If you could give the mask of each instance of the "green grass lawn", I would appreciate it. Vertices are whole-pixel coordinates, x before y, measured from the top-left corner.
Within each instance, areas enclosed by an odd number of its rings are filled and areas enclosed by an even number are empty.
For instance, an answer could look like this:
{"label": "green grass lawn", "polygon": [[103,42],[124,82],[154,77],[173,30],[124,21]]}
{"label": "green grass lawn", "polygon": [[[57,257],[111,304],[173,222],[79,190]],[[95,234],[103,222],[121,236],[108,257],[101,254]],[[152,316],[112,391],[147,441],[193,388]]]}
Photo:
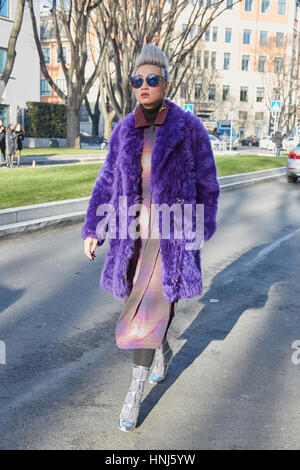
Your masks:
{"label": "green grass lawn", "polygon": [[235,174],[268,169],[285,166],[286,165],[287,157],[280,157],[247,155],[232,155],[228,156],[216,156],[215,159],[218,170],[218,176],[225,176]]}
{"label": "green grass lawn", "polygon": [[83,149],[65,148],[24,148],[21,153],[21,157],[32,156],[39,156],[62,155],[71,155],[94,154],[100,154],[107,153],[107,150],[93,149],[89,149],[81,148]]}
{"label": "green grass lawn", "polygon": [[[7,168],[0,168],[0,209],[61,200],[77,198],[90,196],[93,187],[102,163],[83,164],[72,165],[44,166],[11,169]],[[283,166],[286,166],[286,157],[259,157],[251,155],[252,156],[217,156],[216,161],[219,177],[232,174],[247,172]]]}

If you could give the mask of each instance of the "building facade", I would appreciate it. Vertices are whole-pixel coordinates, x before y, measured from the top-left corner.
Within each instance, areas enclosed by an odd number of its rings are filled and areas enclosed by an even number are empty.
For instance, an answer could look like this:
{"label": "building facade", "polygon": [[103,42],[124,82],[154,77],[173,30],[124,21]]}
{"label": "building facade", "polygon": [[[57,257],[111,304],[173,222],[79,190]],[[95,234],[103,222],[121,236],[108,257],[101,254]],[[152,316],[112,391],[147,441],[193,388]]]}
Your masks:
{"label": "building facade", "polygon": [[[223,4],[229,7],[209,25],[192,55],[186,58],[190,65],[190,72],[184,77],[174,100],[178,105],[193,104],[195,113],[203,120],[228,120],[230,113],[234,117],[233,122],[235,130],[241,139],[250,135],[262,136],[269,134],[272,127],[270,108],[272,100],[280,100],[282,106],[281,125],[286,133],[294,133],[298,131],[300,122],[299,103],[299,0],[243,0],[235,5],[233,0],[223,0]],[[43,50],[49,72],[61,89],[67,87],[59,60],[57,45],[53,32],[48,8],[41,9],[41,37],[43,41]],[[213,7],[219,2],[212,0],[187,0],[187,7],[178,18],[177,31],[185,33],[190,17],[192,9],[196,5]],[[45,80],[41,75],[41,101],[62,102]],[[91,134],[91,121],[83,103],[80,115],[82,133]],[[89,92],[89,100],[92,108],[97,94],[97,85]],[[199,15],[199,24],[195,23],[190,32],[191,40],[201,28]],[[93,47],[93,34],[89,38],[89,53],[91,62]],[[68,42],[64,41],[64,55],[68,57]]]}
{"label": "building facade", "polygon": [[[251,135],[261,136],[270,134],[270,106],[272,100],[280,100],[282,107],[282,120],[285,131],[291,132],[297,129],[299,97],[298,85],[299,71],[299,1],[291,0],[244,0],[234,5],[232,1],[224,0],[230,8],[212,22],[202,38],[194,54],[193,63],[209,76],[208,92],[201,95],[204,80],[199,79],[191,84],[194,88],[189,96],[196,112],[202,119],[221,120],[228,120],[229,113],[233,112],[235,129],[240,138]],[[186,92],[188,86],[182,83],[183,92],[176,98],[182,107],[186,102]],[[189,18],[181,18],[183,32]],[[191,0],[191,7],[196,1]]]}
{"label": "building facade", "polygon": [[[6,125],[9,123],[17,123],[17,121],[23,124],[24,115],[19,110],[25,109],[27,101],[40,101],[40,89],[39,72],[40,68],[38,56],[33,35],[29,9],[26,3],[25,5],[23,21],[16,45],[16,56],[12,73],[3,95],[0,99],[0,117]],[[8,41],[15,17],[15,13],[17,4],[17,0],[0,0],[0,75],[4,69],[6,61]],[[34,0],[34,5],[37,21],[39,25],[39,0]]]}

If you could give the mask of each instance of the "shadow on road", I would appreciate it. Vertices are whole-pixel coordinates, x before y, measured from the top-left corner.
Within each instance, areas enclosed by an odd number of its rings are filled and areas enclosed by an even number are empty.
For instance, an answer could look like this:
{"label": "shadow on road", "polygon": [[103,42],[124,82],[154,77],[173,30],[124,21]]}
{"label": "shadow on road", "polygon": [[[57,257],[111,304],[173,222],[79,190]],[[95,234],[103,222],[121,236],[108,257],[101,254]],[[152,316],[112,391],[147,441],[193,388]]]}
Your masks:
{"label": "shadow on road", "polygon": [[11,289],[5,286],[0,284],[0,314],[6,309],[22,298],[26,291],[27,290],[23,288],[21,289]]}
{"label": "shadow on road", "polygon": [[[266,245],[261,245],[253,248],[216,275],[212,281],[210,288],[200,300],[205,305],[179,339],[187,339],[185,343],[173,358],[172,365],[169,375],[163,383],[155,386],[143,400],[141,407],[138,427],[142,424],[165,393],[201,354],[212,341],[223,341],[231,331],[241,316],[249,309],[261,309],[266,304],[270,287],[276,282],[280,282],[285,277],[285,271],[281,261],[284,256],[288,266],[288,260],[292,255],[285,256],[282,247],[276,250],[276,256],[273,251],[263,258],[264,268],[261,270],[261,263],[253,264],[252,270],[246,264],[255,259],[257,255]],[[219,303],[209,303],[210,298],[219,299]],[[281,249],[282,257],[277,255]]]}

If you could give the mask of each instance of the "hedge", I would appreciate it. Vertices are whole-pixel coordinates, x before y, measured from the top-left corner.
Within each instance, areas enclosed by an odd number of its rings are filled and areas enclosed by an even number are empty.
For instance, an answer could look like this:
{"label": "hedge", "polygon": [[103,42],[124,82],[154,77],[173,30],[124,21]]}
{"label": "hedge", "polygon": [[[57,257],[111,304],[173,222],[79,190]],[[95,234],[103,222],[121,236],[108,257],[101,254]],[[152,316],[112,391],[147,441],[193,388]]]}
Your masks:
{"label": "hedge", "polygon": [[66,106],[63,104],[54,103],[34,102],[31,101],[26,103],[27,107],[25,111],[25,132],[27,136],[39,138],[49,138],[53,137],[62,138],[67,138]]}

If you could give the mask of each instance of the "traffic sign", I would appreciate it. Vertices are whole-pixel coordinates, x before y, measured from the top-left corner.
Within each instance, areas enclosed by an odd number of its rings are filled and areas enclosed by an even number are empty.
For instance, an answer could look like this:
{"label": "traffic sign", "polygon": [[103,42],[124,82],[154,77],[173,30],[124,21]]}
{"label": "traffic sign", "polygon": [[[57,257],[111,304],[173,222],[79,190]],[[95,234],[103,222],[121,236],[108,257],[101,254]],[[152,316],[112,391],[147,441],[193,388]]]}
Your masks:
{"label": "traffic sign", "polygon": [[275,113],[275,112],[279,114],[281,111],[281,101],[271,101],[271,112],[274,113]]}
{"label": "traffic sign", "polygon": [[194,113],[194,105],[192,104],[185,104],[184,106],[184,110],[185,112],[189,112]]}

